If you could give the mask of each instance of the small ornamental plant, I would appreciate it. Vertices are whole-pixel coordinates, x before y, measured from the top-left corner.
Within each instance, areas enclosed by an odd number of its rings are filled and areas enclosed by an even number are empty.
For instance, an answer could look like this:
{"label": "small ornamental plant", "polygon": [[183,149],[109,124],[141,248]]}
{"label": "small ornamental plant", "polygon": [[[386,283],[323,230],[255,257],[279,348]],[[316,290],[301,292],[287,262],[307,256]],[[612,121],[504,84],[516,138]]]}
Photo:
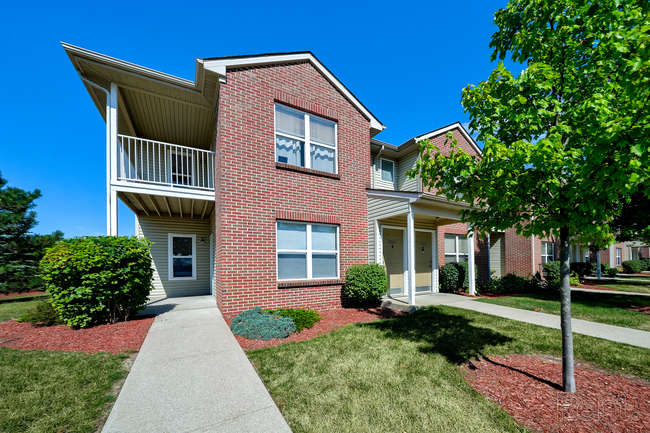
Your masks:
{"label": "small ornamental plant", "polygon": [[231,323],[230,328],[234,335],[252,339],[257,339],[265,341],[276,338],[281,339],[286,338],[296,332],[297,328],[292,318],[264,311],[258,306],[243,312],[236,316]]}
{"label": "small ornamental plant", "polygon": [[322,319],[318,312],[312,310],[302,309],[281,308],[274,310],[265,310],[265,312],[272,314],[291,318],[296,326],[298,332],[302,332],[302,330],[311,328],[314,324]]}
{"label": "small ornamental plant", "polygon": [[377,264],[364,264],[350,266],[346,271],[345,284],[343,288],[344,295],[352,301],[364,304],[367,303],[379,302],[388,292],[388,281],[386,271],[384,266]]}

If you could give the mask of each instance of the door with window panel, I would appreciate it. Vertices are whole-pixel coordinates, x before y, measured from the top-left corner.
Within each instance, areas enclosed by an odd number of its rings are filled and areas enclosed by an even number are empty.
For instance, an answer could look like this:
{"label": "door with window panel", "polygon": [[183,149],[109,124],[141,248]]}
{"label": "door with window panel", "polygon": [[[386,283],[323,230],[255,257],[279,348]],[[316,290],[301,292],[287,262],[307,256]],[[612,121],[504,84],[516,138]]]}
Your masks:
{"label": "door with window panel", "polygon": [[189,278],[195,278],[195,271],[196,267],[195,258],[195,250],[194,246],[195,242],[195,235],[184,235],[170,234],[170,266],[169,279]]}

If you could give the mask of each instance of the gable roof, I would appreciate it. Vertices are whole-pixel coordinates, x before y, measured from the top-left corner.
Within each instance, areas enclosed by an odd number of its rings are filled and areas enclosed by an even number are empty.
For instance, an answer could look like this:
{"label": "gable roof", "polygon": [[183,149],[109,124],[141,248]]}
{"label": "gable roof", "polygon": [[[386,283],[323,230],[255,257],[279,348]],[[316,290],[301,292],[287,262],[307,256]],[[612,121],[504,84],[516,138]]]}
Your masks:
{"label": "gable roof", "polygon": [[205,69],[213,72],[221,76],[226,77],[226,70],[230,68],[269,65],[283,63],[291,63],[308,61],[360,112],[370,121],[371,137],[385,129],[385,127],[356,97],[343,83],[336,78],[332,72],[328,69],[309,51],[302,52],[274,53],[251,55],[220,57],[215,57],[203,59],[203,65]]}

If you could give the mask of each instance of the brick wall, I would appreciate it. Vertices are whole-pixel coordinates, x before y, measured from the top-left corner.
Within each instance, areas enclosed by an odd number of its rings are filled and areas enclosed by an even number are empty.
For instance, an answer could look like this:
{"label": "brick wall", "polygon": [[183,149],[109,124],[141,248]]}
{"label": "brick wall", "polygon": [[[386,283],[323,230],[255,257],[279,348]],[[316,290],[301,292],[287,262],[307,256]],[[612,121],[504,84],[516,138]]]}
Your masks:
{"label": "brick wall", "polygon": [[[291,213],[301,220],[317,222],[338,219],[340,230],[340,261],[342,279],[346,268],[353,264],[366,263],[368,254],[366,185],[369,181],[369,122],[308,62],[227,70],[227,84],[221,85],[216,150],[218,178],[216,182],[217,266],[217,303],[224,315],[229,316],[257,305],[264,307],[335,307],[341,304],[341,281],[326,280],[317,285],[307,285],[299,283],[279,285],[276,274],[276,214],[291,220]],[[279,102],[338,122],[338,177],[307,170],[295,170],[275,162],[274,102]]]}

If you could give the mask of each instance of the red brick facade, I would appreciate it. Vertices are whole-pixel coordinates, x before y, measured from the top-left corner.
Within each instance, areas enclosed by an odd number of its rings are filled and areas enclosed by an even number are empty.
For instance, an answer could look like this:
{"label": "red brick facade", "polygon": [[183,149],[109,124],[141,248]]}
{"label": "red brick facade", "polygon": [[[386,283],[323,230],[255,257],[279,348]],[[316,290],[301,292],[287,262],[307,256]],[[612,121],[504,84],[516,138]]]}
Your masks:
{"label": "red brick facade", "polygon": [[[367,262],[368,250],[366,186],[369,180],[369,121],[308,62],[227,70],[227,83],[221,86],[218,111],[216,153],[216,233],[216,294],[218,306],[224,315],[230,316],[257,305],[264,307],[327,307],[341,305],[341,282],[336,280],[278,283],[276,271],[276,220],[290,220],[334,223],[339,225],[341,280],[350,265]],[[276,101],[336,121],[338,126],[338,175],[284,166],[275,162],[274,105]]]}

